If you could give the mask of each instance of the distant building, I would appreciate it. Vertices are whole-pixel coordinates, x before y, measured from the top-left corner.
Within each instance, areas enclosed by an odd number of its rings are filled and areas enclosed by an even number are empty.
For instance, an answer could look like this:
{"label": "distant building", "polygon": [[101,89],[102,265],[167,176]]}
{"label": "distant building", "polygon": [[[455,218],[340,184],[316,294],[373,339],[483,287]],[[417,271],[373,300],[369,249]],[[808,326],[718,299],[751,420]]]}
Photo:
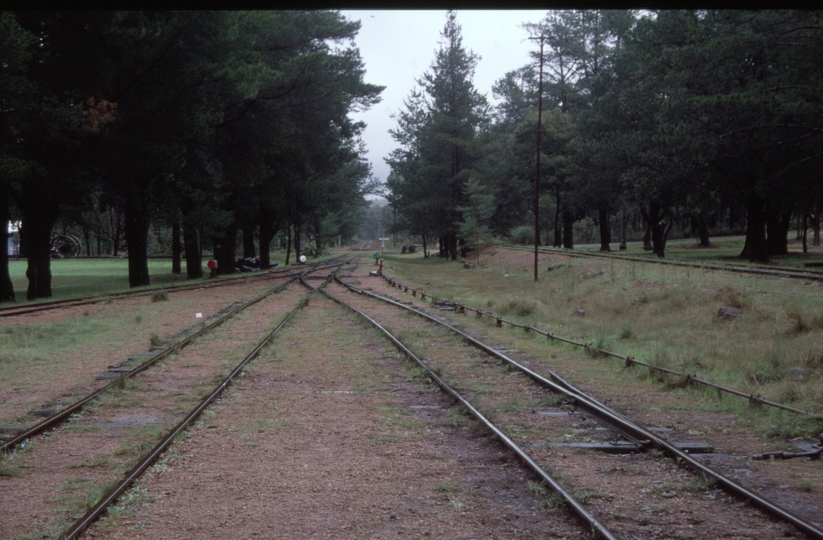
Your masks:
{"label": "distant building", "polygon": [[9,226],[7,234],[7,254],[10,256],[15,256],[15,257],[19,255],[19,237],[16,228]]}

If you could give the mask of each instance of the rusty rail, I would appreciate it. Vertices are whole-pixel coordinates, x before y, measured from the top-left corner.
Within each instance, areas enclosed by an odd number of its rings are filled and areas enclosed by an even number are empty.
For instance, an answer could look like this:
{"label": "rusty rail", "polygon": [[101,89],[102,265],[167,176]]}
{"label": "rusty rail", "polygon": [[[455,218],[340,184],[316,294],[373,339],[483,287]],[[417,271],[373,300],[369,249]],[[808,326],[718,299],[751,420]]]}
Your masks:
{"label": "rusty rail", "polygon": [[676,459],[679,463],[692,471],[712,479],[726,491],[742,499],[746,500],[775,517],[791,524],[812,537],[823,540],[823,531],[815,525],[801,518],[788,510],[750,490],[697,461],[692,456],[638,424],[587,395],[577,390],[568,383],[561,384],[548,379],[516,362],[504,354],[446,323],[421,311],[387,298],[344,283],[338,279],[339,283],[354,292],[371,297],[409,311],[430,321],[445,327],[460,336],[467,342],[514,367],[543,386],[564,395],[592,414],[611,423],[618,423],[625,431],[648,441],[649,445]]}
{"label": "rusty rail", "polygon": [[[259,302],[272,294],[280,292],[299,276],[294,276],[290,280],[231,310],[218,319],[214,321],[192,334],[161,351],[156,355],[151,357],[122,376],[130,378],[152,366],[159,361],[172,353],[181,349],[198,337],[220,325],[241,311]],[[53,428],[65,421],[73,414],[79,412],[89,403],[118,384],[117,379],[98,389],[39,423],[0,444],[0,452],[10,449],[31,437]]]}
{"label": "rusty rail", "polygon": [[[627,368],[636,365],[645,367],[650,370],[677,376],[681,378],[680,385],[686,385],[694,383],[710,387],[720,392],[726,393],[747,399],[750,404],[760,404],[823,420],[823,416],[765,399],[753,393],[747,393],[708,381],[698,377],[694,374],[673,370],[638,360],[629,355],[624,355],[600,348],[587,343],[577,341],[541,330],[533,326],[516,323],[505,319],[490,312],[477,309],[454,302],[450,302],[456,309],[457,313],[473,312],[479,317],[485,316],[495,320],[497,326],[501,327],[505,324],[528,332],[532,331],[551,340],[560,342],[583,348],[591,355],[599,355],[611,357],[624,361]],[[388,282],[390,286],[400,288],[407,292],[411,291],[413,298],[420,294],[421,300],[426,298],[425,293],[402,285],[395,280],[384,275],[383,278]],[[429,294],[429,298],[436,298]]]}
{"label": "rusty rail", "polygon": [[[302,300],[294,309],[290,311],[271,333],[261,340],[250,354],[245,357],[223,381],[207,396],[150,451],[138,464],[125,474],[124,478],[68,529],[62,535],[62,540],[71,540],[78,537],[89,525],[99,518],[112,503],[159,457],[166,448],[171,445],[175,437],[189,427],[202,413],[210,404],[214,402],[251,361],[255,359],[263,349],[297,312],[308,304],[309,300],[319,291],[319,289]],[[331,276],[328,276],[326,283],[330,282]]]}
{"label": "rusty rail", "polygon": [[[279,270],[271,270],[255,274],[251,276],[189,283],[175,286],[155,288],[136,292],[115,293],[90,297],[40,302],[19,306],[13,305],[0,307],[0,317],[10,317],[66,307],[88,305],[104,301],[138,297],[152,295],[158,292],[178,292],[244,284],[254,281],[272,279],[299,277],[305,270],[291,272],[284,268]],[[312,263],[308,266],[316,267],[315,270],[326,267],[333,267],[335,264],[326,264],[330,261],[325,261],[318,263]]]}
{"label": "rusty rail", "polygon": [[[804,270],[799,271],[763,269],[759,268],[747,268],[735,266],[725,266],[678,261],[649,259],[615,254],[574,252],[566,250],[559,250],[548,248],[539,249],[540,253],[566,256],[580,258],[598,258],[623,261],[666,265],[736,273],[742,273],[765,276],[783,277],[797,279],[823,280],[823,272]],[[505,248],[526,251],[522,247],[509,244],[502,244]]]}
{"label": "rusty rail", "polygon": [[467,409],[470,414],[501,440],[503,444],[516,454],[531,470],[564,499],[572,510],[592,531],[595,538],[603,538],[609,540],[617,540],[614,536],[565,488],[555,479],[550,475],[522,449],[481,413],[467,400],[449,385],[399,340],[373,319],[361,311],[330,295],[326,291],[322,291],[328,298],[358,314],[386,336],[395,346],[401,352],[416,363],[427,372],[429,377],[445,392],[450,395]]}
{"label": "rusty rail", "polygon": [[[308,273],[325,268],[334,268],[346,263],[335,263],[337,264],[319,265],[315,268],[296,273],[291,273],[274,276],[278,278],[290,278],[286,283],[279,285],[246,303],[236,307],[228,312],[222,317],[205,326],[201,329],[146,360],[131,371],[122,375],[129,378],[143,371],[170,354],[183,348],[196,338],[218,326],[241,311],[257,303],[272,294],[280,292],[293,281]],[[16,446],[27,439],[57,426],[68,419],[73,414],[79,412],[90,402],[116,385],[118,381],[113,381],[63,409],[41,422],[18,434],[0,444],[0,452],[6,451]],[[229,281],[223,284],[234,284]]]}

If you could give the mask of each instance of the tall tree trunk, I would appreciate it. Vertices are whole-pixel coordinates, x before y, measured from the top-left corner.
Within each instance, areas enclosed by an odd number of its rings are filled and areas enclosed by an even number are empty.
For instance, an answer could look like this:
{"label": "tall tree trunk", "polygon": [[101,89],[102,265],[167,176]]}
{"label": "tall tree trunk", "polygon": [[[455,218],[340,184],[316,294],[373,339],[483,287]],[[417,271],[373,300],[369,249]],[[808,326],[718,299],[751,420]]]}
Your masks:
{"label": "tall tree trunk", "polygon": [[321,222],[319,218],[314,218],[314,231],[315,249],[318,256],[322,253],[322,240],[320,232],[321,232]]}
{"label": "tall tree trunk", "polygon": [[172,274],[182,274],[181,263],[182,248],[180,240],[180,223],[179,218],[176,214],[172,221]]}
{"label": "tall tree trunk", "polygon": [[746,258],[751,262],[764,263],[770,262],[765,230],[766,226],[766,219],[765,204],[763,200],[759,195],[753,194],[749,194],[746,199],[746,206],[747,228],[745,245],[739,257]]}
{"label": "tall tree trunk", "polygon": [[254,225],[247,225],[242,228],[243,254],[243,258],[253,258],[256,256],[256,252],[254,238]]}
{"label": "tall tree trunk", "polygon": [[215,256],[218,264],[217,271],[217,275],[229,275],[235,273],[235,258],[237,230],[237,225],[233,224],[228,226],[224,229],[224,235],[216,240],[219,244],[220,248],[215,250]]}
{"label": "tall tree trunk", "polygon": [[266,269],[271,267],[270,252],[270,246],[272,241],[276,234],[277,230],[274,224],[275,222],[273,216],[261,209],[260,236],[259,242],[260,262],[260,269]]}
{"label": "tall tree trunk", "polygon": [[665,245],[668,234],[672,227],[671,219],[667,224],[663,224],[664,211],[659,201],[652,199],[649,203],[648,211],[642,205],[640,209],[646,225],[646,231],[644,234],[644,249],[648,250],[647,243],[648,236],[651,236],[651,250],[661,258],[665,257]]}
{"label": "tall tree trunk", "polygon": [[448,243],[448,255],[451,260],[456,261],[458,257],[457,240],[456,233],[452,232],[447,235]]}
{"label": "tall tree trunk", "polygon": [[575,220],[573,215],[569,212],[563,212],[563,248],[568,249],[573,249],[574,239],[574,230],[573,228]]}
{"label": "tall tree trunk", "polygon": [[658,257],[663,258],[665,257],[665,248],[667,241],[668,235],[673,226],[673,220],[669,220],[664,226],[664,221],[658,221],[657,224],[652,227],[652,235],[654,247],[654,252]]}
{"label": "tall tree trunk", "polygon": [[601,205],[598,211],[599,220],[600,242],[601,246],[599,251],[603,252],[610,252],[611,234],[609,215],[609,210],[605,205]]}
{"label": "tall tree trunk", "polygon": [[709,230],[707,217],[705,212],[701,211],[698,217],[699,243],[700,247],[711,247]]}
{"label": "tall tree trunk", "polygon": [[196,226],[188,224],[184,221],[183,226],[183,240],[185,247],[185,254],[187,274],[187,279],[199,279],[203,277],[201,249]]}
{"label": "tall tree trunk", "polygon": [[626,234],[627,220],[625,209],[625,203],[621,209],[620,220],[620,239],[619,250],[622,251],[627,250]]}
{"label": "tall tree trunk", "polygon": [[297,222],[294,226],[294,235],[293,239],[295,256],[295,260],[297,261],[301,260],[299,258],[301,255],[301,239],[302,233],[301,229],[303,224],[297,224]]}
{"label": "tall tree trunk", "polygon": [[86,248],[86,256],[90,258],[93,254],[93,248],[91,240],[91,231],[89,227],[86,223],[82,223],[81,226],[85,242]]}
{"label": "tall tree trunk", "polygon": [[774,211],[774,218],[770,221],[767,217],[767,242],[769,246],[770,255],[784,255],[788,254],[788,234],[791,224],[791,211],[783,211],[785,212]]}
{"label": "tall tree trunk", "polygon": [[427,243],[427,236],[424,232],[423,234],[421,234],[423,246],[424,258],[428,258]]}
{"label": "tall tree trunk", "polygon": [[642,240],[643,240],[643,249],[646,251],[651,251],[654,249],[652,241],[652,226],[650,222],[646,220],[644,215],[644,232]]}
{"label": "tall tree trunk", "polygon": [[40,298],[48,298],[52,297],[50,262],[50,240],[51,226],[46,223],[32,223],[31,219],[26,219],[24,214],[23,226],[29,228],[29,243],[26,276],[28,280],[27,299],[32,300]]}
{"label": "tall tree trunk", "polygon": [[292,227],[290,224],[287,228],[287,251],[285,261],[285,266],[289,265],[292,246]]}
{"label": "tall tree trunk", "polygon": [[52,297],[50,262],[50,250],[51,232],[58,215],[58,203],[47,200],[40,199],[21,203],[22,224],[27,240],[27,268],[26,275],[28,279],[27,299],[32,300],[40,298],[48,298]]}
{"label": "tall tree trunk", "polygon": [[555,210],[554,231],[554,236],[552,246],[558,248],[562,246],[562,238],[561,215],[561,193],[559,187],[555,187],[556,206]]}
{"label": "tall tree trunk", "polygon": [[820,226],[821,222],[820,215],[820,211],[818,207],[815,211],[811,219],[811,223],[813,231],[813,239],[812,246],[820,246]]}
{"label": "tall tree trunk", "polygon": [[8,232],[8,225],[11,217],[9,208],[10,200],[8,185],[4,182],[0,182],[0,230],[2,230],[1,238],[3,238],[2,246],[0,246],[0,303],[16,301],[15,294],[12,282],[10,278],[9,267],[8,241],[9,237]]}
{"label": "tall tree trunk", "polygon": [[802,241],[803,253],[806,254],[808,253],[807,239],[808,219],[808,212],[803,214],[802,223]]}
{"label": "tall tree trunk", "polygon": [[[129,198],[126,203],[125,210],[125,225],[124,230],[128,247],[129,286],[133,288],[150,284],[147,255],[148,246],[149,222],[148,213],[143,201],[133,198]],[[117,239],[114,244],[117,245]]]}

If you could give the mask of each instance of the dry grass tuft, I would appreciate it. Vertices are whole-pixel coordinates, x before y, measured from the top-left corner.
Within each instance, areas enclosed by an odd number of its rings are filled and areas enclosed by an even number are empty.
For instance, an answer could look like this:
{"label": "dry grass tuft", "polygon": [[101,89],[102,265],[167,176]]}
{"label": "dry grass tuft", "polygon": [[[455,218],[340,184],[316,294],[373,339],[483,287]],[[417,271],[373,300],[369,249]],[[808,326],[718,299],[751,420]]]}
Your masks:
{"label": "dry grass tuft", "polygon": [[749,306],[750,303],[746,295],[731,287],[723,286],[718,289],[715,293],[714,298],[721,301],[726,306],[742,309]]}
{"label": "dry grass tuft", "polygon": [[815,329],[823,329],[823,316],[818,315],[811,317],[806,316],[803,312],[792,305],[787,312],[787,316],[791,322],[791,326],[788,332],[790,334],[802,334]]}
{"label": "dry grass tuft", "polygon": [[[540,267],[561,262],[569,271],[543,272],[536,284],[533,279],[531,254],[499,250],[478,272],[460,273],[459,282],[453,279],[458,265],[444,261],[404,259],[393,263],[399,281],[427,288],[426,292],[493,312],[508,319],[586,343],[608,343],[607,349],[660,366],[685,370],[703,378],[772,400],[791,399],[798,409],[823,411],[823,314],[823,296],[818,289],[800,287],[797,282],[758,278],[725,273],[674,268],[615,260],[605,263],[550,254],[540,261]],[[747,316],[719,325],[717,321],[718,304],[744,310]],[[570,311],[583,309],[586,317],[569,317]],[[795,378],[796,367],[807,370],[800,381]],[[661,376],[648,374],[650,380],[661,380]],[[659,382],[677,384],[676,378]],[[493,324],[493,319],[482,318],[486,324]],[[736,407],[726,399],[724,407]]]}
{"label": "dry grass tuft", "polygon": [[500,315],[515,315],[521,317],[529,316],[535,313],[537,306],[535,301],[516,297],[510,299],[500,307]]}

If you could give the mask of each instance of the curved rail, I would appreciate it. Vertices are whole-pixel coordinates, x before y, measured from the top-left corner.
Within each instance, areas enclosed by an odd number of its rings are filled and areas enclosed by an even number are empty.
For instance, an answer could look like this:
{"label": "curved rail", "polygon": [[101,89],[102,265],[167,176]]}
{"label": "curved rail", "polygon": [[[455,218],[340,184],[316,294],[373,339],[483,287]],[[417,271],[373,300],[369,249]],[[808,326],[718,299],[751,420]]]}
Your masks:
{"label": "curved rail", "polygon": [[[616,254],[596,253],[572,252],[568,250],[563,250],[548,248],[542,248],[537,251],[546,254],[552,254],[583,258],[600,258],[633,262],[638,262],[695,268],[738,273],[799,279],[823,280],[823,272],[807,270],[795,271],[776,269],[775,270],[756,268],[749,268],[734,266],[726,266],[698,263],[691,263],[661,259],[649,259]],[[521,251],[533,252],[534,250],[511,244],[500,244],[504,247]]]}
{"label": "curved rail", "polygon": [[[152,295],[158,292],[178,292],[244,284],[255,281],[288,277],[298,277],[307,270],[300,270],[291,272],[287,269],[281,269],[257,273],[250,276],[182,284],[168,287],[161,287],[135,292],[131,291],[79,298],[41,302],[21,306],[11,305],[0,307],[0,317],[9,317],[60,308],[87,305],[109,300],[115,300]],[[315,269],[333,266],[330,262],[342,257],[335,258],[317,263],[311,263],[306,265]]]}
{"label": "curved rail", "polygon": [[345,283],[338,279],[338,283],[354,292],[377,299],[413,313],[446,328],[460,336],[468,343],[505,362],[529,377],[539,384],[565,396],[592,414],[610,423],[614,423],[627,432],[642,440],[648,441],[648,446],[657,449],[674,458],[692,471],[713,479],[720,486],[729,493],[748,501],[775,517],[789,523],[814,538],[823,539],[823,530],[779,505],[740,485],[723,475],[704,465],[685,452],[638,424],[594,399],[566,384],[560,384],[548,379],[513,360],[504,354],[456,328],[425,313],[403,304]]}
{"label": "curved rail", "polygon": [[[276,277],[282,278],[289,277],[289,281],[274,288],[253,299],[246,303],[236,306],[221,317],[192,334],[159,352],[124,375],[129,378],[143,371],[170,354],[183,348],[196,338],[217,327],[241,311],[256,304],[272,294],[279,293],[295,280],[302,277],[306,274],[325,268],[331,268],[341,266],[345,261],[340,263],[319,265],[314,268],[293,274],[288,274]],[[71,415],[80,411],[91,401],[116,385],[118,381],[114,380],[37,424],[0,444],[0,452],[13,448],[29,438],[54,427],[67,420]]]}
{"label": "curved rail", "polygon": [[[261,301],[271,295],[282,291],[291,283],[299,278],[297,275],[285,283],[280,285],[245,303],[235,307],[216,320],[192,334],[161,351],[156,355],[151,357],[127,373],[123,373],[124,377],[130,378],[152,366],[159,361],[172,353],[181,349],[195,339],[220,325],[241,311]],[[29,438],[57,426],[68,419],[71,415],[80,411],[90,402],[119,383],[114,380],[98,389],[39,423],[0,444],[0,452],[5,451],[14,447]]]}
{"label": "curved rail", "polygon": [[321,292],[330,299],[359,315],[381,332],[394,344],[396,348],[426,371],[428,375],[441,389],[463,405],[470,414],[501,440],[503,444],[517,455],[531,470],[564,499],[572,510],[593,532],[594,538],[603,538],[609,540],[616,540],[615,536],[596,518],[567,490],[555,479],[550,475],[522,449],[481,413],[467,400],[459,393],[451,387],[398,339],[382,326],[363,312],[351,306],[318,288],[316,290]]}
{"label": "curved rail", "polygon": [[[160,455],[173,441],[175,437],[192,424],[210,404],[214,402],[251,361],[257,357],[262,350],[298,311],[307,305],[309,301],[319,291],[315,291],[302,300],[294,309],[290,311],[271,333],[258,343],[252,352],[244,358],[220,384],[207,396],[179,423],[136,465],[125,476],[118,484],[102,497],[98,503],[88,510],[86,514],[76,521],[61,537],[65,540],[70,540],[78,537],[86,528],[103,514],[109,505],[113,503]],[[324,283],[330,282],[330,275]]]}
{"label": "curved rail", "polygon": [[[497,326],[501,327],[505,324],[528,332],[532,331],[551,340],[555,340],[585,349],[588,353],[616,358],[624,361],[627,368],[636,365],[645,367],[652,371],[678,376],[682,378],[678,384],[684,386],[694,383],[710,387],[720,392],[726,393],[747,399],[750,403],[764,405],[823,420],[823,416],[766,399],[756,395],[747,393],[712,382],[698,377],[694,374],[673,370],[638,360],[629,355],[624,355],[600,348],[587,343],[577,341],[541,330],[533,326],[516,323],[490,312],[477,309],[455,302],[448,302],[461,313],[470,312],[476,313],[478,317],[486,316],[495,319]],[[421,291],[404,286],[392,278],[381,276],[393,287],[403,288],[405,293],[411,291],[414,298],[418,295],[425,301],[427,295]],[[432,294],[428,296],[434,302],[435,298]]]}

